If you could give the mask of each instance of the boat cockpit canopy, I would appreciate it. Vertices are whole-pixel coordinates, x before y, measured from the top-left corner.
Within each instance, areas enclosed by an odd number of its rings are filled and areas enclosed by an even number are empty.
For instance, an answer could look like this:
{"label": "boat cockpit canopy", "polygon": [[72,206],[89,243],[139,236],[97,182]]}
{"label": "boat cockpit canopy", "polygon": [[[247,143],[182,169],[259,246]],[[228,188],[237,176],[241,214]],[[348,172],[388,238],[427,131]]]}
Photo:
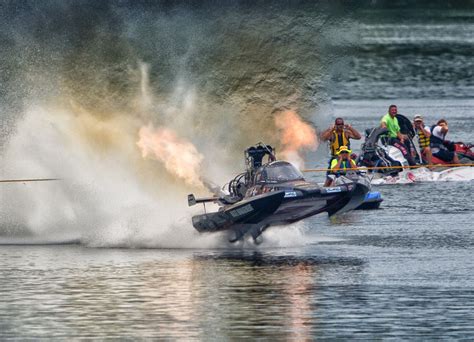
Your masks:
{"label": "boat cockpit canopy", "polygon": [[294,166],[290,163],[283,161],[276,161],[269,164],[265,165],[258,169],[255,175],[255,183],[279,183],[291,181],[304,181],[304,177],[300,171]]}

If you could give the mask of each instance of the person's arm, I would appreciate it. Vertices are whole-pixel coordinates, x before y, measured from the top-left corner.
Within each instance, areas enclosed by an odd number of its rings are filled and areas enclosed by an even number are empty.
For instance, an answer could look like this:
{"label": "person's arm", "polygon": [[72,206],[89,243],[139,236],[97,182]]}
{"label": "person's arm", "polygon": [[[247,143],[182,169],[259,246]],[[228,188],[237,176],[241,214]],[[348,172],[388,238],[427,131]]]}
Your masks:
{"label": "person's arm", "polygon": [[405,140],[405,138],[406,136],[402,134],[401,134],[400,130],[398,131],[397,132],[397,137],[401,142],[403,144]]}
{"label": "person's arm", "polygon": [[397,130],[396,134],[398,139],[399,139],[402,144],[404,144],[405,141],[408,137],[405,135],[401,133],[399,123],[398,125],[398,120],[396,120],[397,124]]}
{"label": "person's arm", "polygon": [[442,123],[437,127],[440,127],[441,132],[444,134],[446,134],[448,131],[448,125],[444,123]]}
{"label": "person's arm", "polygon": [[[342,161],[342,157],[340,154],[337,160],[337,163],[330,168],[332,169],[332,170],[337,172],[340,169]],[[334,160],[333,163],[334,164]]]}
{"label": "person's arm", "polygon": [[362,138],[359,132],[350,125],[348,124],[344,126],[347,129],[348,137],[353,138],[351,139],[360,140]]}
{"label": "person's arm", "polygon": [[386,128],[388,129],[387,123],[387,119],[386,116],[383,116],[380,122],[380,127],[382,128]]}
{"label": "person's arm", "polygon": [[421,127],[425,136],[428,138],[432,135],[431,134],[430,130],[428,126],[424,126],[422,125]]}
{"label": "person's arm", "polygon": [[334,129],[334,125],[333,125],[327,129],[326,130],[322,132],[321,136],[321,140],[324,141],[330,140],[332,136],[332,133]]}
{"label": "person's arm", "polygon": [[443,129],[443,127],[438,125],[439,126],[434,127],[432,133],[434,136],[443,140],[445,140],[445,133],[447,132],[447,128],[444,132]]}

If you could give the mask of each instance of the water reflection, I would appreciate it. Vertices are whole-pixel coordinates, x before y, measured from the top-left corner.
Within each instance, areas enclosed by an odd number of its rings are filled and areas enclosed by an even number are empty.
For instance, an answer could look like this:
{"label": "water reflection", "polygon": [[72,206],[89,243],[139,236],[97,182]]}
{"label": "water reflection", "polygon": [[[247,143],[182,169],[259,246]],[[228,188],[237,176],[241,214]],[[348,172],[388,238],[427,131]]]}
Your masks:
{"label": "water reflection", "polygon": [[[201,320],[205,324],[211,323],[225,328],[221,337],[230,338],[262,337],[284,339],[310,339],[311,302],[314,288],[317,278],[317,265],[302,260],[287,258],[266,258],[262,253],[253,253],[249,255],[229,255],[195,258],[195,285],[199,286],[203,283],[213,282],[214,286],[207,288],[215,294],[207,294],[205,302],[197,303],[197,307],[205,307],[207,319]],[[214,264],[211,272],[208,265],[211,260]],[[212,327],[203,326],[203,331],[209,331]],[[212,305],[207,305],[209,298]],[[218,268],[221,272],[215,273]]]}
{"label": "water reflection", "polygon": [[[251,251],[213,252],[93,250],[79,247],[11,247],[5,262],[13,266],[6,270],[1,284],[5,296],[0,303],[3,324],[1,336],[34,339],[48,337],[128,337],[150,338],[159,336],[166,339],[224,339],[259,338],[306,340],[314,336],[320,314],[317,305],[320,279],[327,280],[327,273],[340,267],[358,268],[362,265],[356,260],[276,255]],[[35,262],[26,262],[35,256]]]}
{"label": "water reflection", "polygon": [[[428,250],[407,254],[406,249],[332,244],[320,245],[307,248],[254,251],[212,251],[91,249],[78,246],[1,246],[0,251],[1,286],[0,309],[0,339],[14,338],[22,340],[78,338],[114,339],[125,338],[188,340],[225,340],[262,338],[280,340],[301,340],[335,338],[413,337],[413,326],[431,319],[438,331],[424,330],[415,336],[446,336],[456,338],[470,336],[473,306],[462,304],[474,302],[468,249],[457,250],[454,261],[452,250]],[[455,322],[459,327],[453,330],[443,322]],[[466,267],[461,269],[457,260],[464,260]],[[437,265],[430,266],[434,259]],[[439,269],[445,270],[440,276]]]}
{"label": "water reflection", "polygon": [[212,302],[210,306],[205,301],[197,304],[205,310],[196,315],[204,314],[202,330],[208,332],[213,330],[208,324],[213,324],[223,327],[221,338],[250,338],[261,337],[275,339],[309,340],[315,332],[318,314],[316,303],[318,295],[318,279],[327,266],[338,263],[335,259],[306,257],[278,256],[257,252],[241,252],[217,254],[208,256],[198,255],[194,256],[195,285],[212,282],[213,287],[205,286],[210,292],[204,297]]}

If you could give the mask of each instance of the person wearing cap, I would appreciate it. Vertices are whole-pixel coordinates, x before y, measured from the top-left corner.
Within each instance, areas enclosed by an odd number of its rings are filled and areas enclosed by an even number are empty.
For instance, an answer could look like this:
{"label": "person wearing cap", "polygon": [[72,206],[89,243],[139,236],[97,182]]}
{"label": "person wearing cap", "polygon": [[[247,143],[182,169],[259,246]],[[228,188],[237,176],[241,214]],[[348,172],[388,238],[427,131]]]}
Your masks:
{"label": "person wearing cap", "polygon": [[357,140],[361,139],[360,133],[349,124],[345,124],[343,118],[337,118],[332,126],[322,132],[321,137],[321,141],[329,141],[330,145],[331,159],[337,156],[337,152],[341,146],[345,146],[350,149],[350,139],[354,139]]}
{"label": "person wearing cap", "polygon": [[408,137],[402,134],[401,135],[400,126],[397,118],[398,110],[396,105],[390,105],[387,114],[383,116],[380,123],[380,127],[388,129],[388,144],[393,146],[400,150],[403,155],[409,164],[410,165],[416,165],[416,164],[410,152],[411,151]]}
{"label": "person wearing cap", "polygon": [[415,131],[418,136],[418,140],[421,152],[429,165],[433,164],[432,163],[432,154],[430,146],[430,138],[431,134],[429,126],[426,126],[423,121],[423,117],[420,115],[415,115],[414,122],[413,126]]}
{"label": "person wearing cap", "polygon": [[447,121],[445,119],[441,119],[431,129],[430,144],[433,156],[434,156],[446,162],[456,164],[460,163],[459,158],[455,152],[454,142],[453,143],[445,139],[449,129]]}
{"label": "person wearing cap", "polygon": [[357,168],[355,161],[351,159],[351,155],[352,151],[346,146],[341,146],[337,152],[337,158],[334,158],[331,162],[330,173],[336,175],[336,177],[346,174],[347,169]]}

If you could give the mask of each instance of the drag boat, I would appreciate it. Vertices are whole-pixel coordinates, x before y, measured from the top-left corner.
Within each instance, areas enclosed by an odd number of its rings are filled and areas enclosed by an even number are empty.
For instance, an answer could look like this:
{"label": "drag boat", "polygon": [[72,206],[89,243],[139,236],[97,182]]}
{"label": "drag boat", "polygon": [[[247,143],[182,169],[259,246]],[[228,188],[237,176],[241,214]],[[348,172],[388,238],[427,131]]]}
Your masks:
{"label": "drag boat", "polygon": [[[199,203],[214,202],[221,206],[217,212],[197,215],[192,218],[194,228],[200,232],[213,232],[227,230],[232,233],[228,241],[235,242],[241,240],[247,235],[251,236],[257,244],[264,230],[271,226],[289,224],[326,211],[329,216],[355,209],[363,203],[366,196],[370,189],[370,184],[366,177],[354,173],[337,178],[333,187],[323,187],[315,183],[306,181],[301,172],[290,163],[285,161],[276,160],[274,150],[271,146],[260,144],[249,148],[245,151],[246,171],[238,175],[228,183],[226,190],[213,197],[196,199],[192,194],[187,197],[189,206]],[[268,163],[262,163],[264,156],[268,156]]]}

